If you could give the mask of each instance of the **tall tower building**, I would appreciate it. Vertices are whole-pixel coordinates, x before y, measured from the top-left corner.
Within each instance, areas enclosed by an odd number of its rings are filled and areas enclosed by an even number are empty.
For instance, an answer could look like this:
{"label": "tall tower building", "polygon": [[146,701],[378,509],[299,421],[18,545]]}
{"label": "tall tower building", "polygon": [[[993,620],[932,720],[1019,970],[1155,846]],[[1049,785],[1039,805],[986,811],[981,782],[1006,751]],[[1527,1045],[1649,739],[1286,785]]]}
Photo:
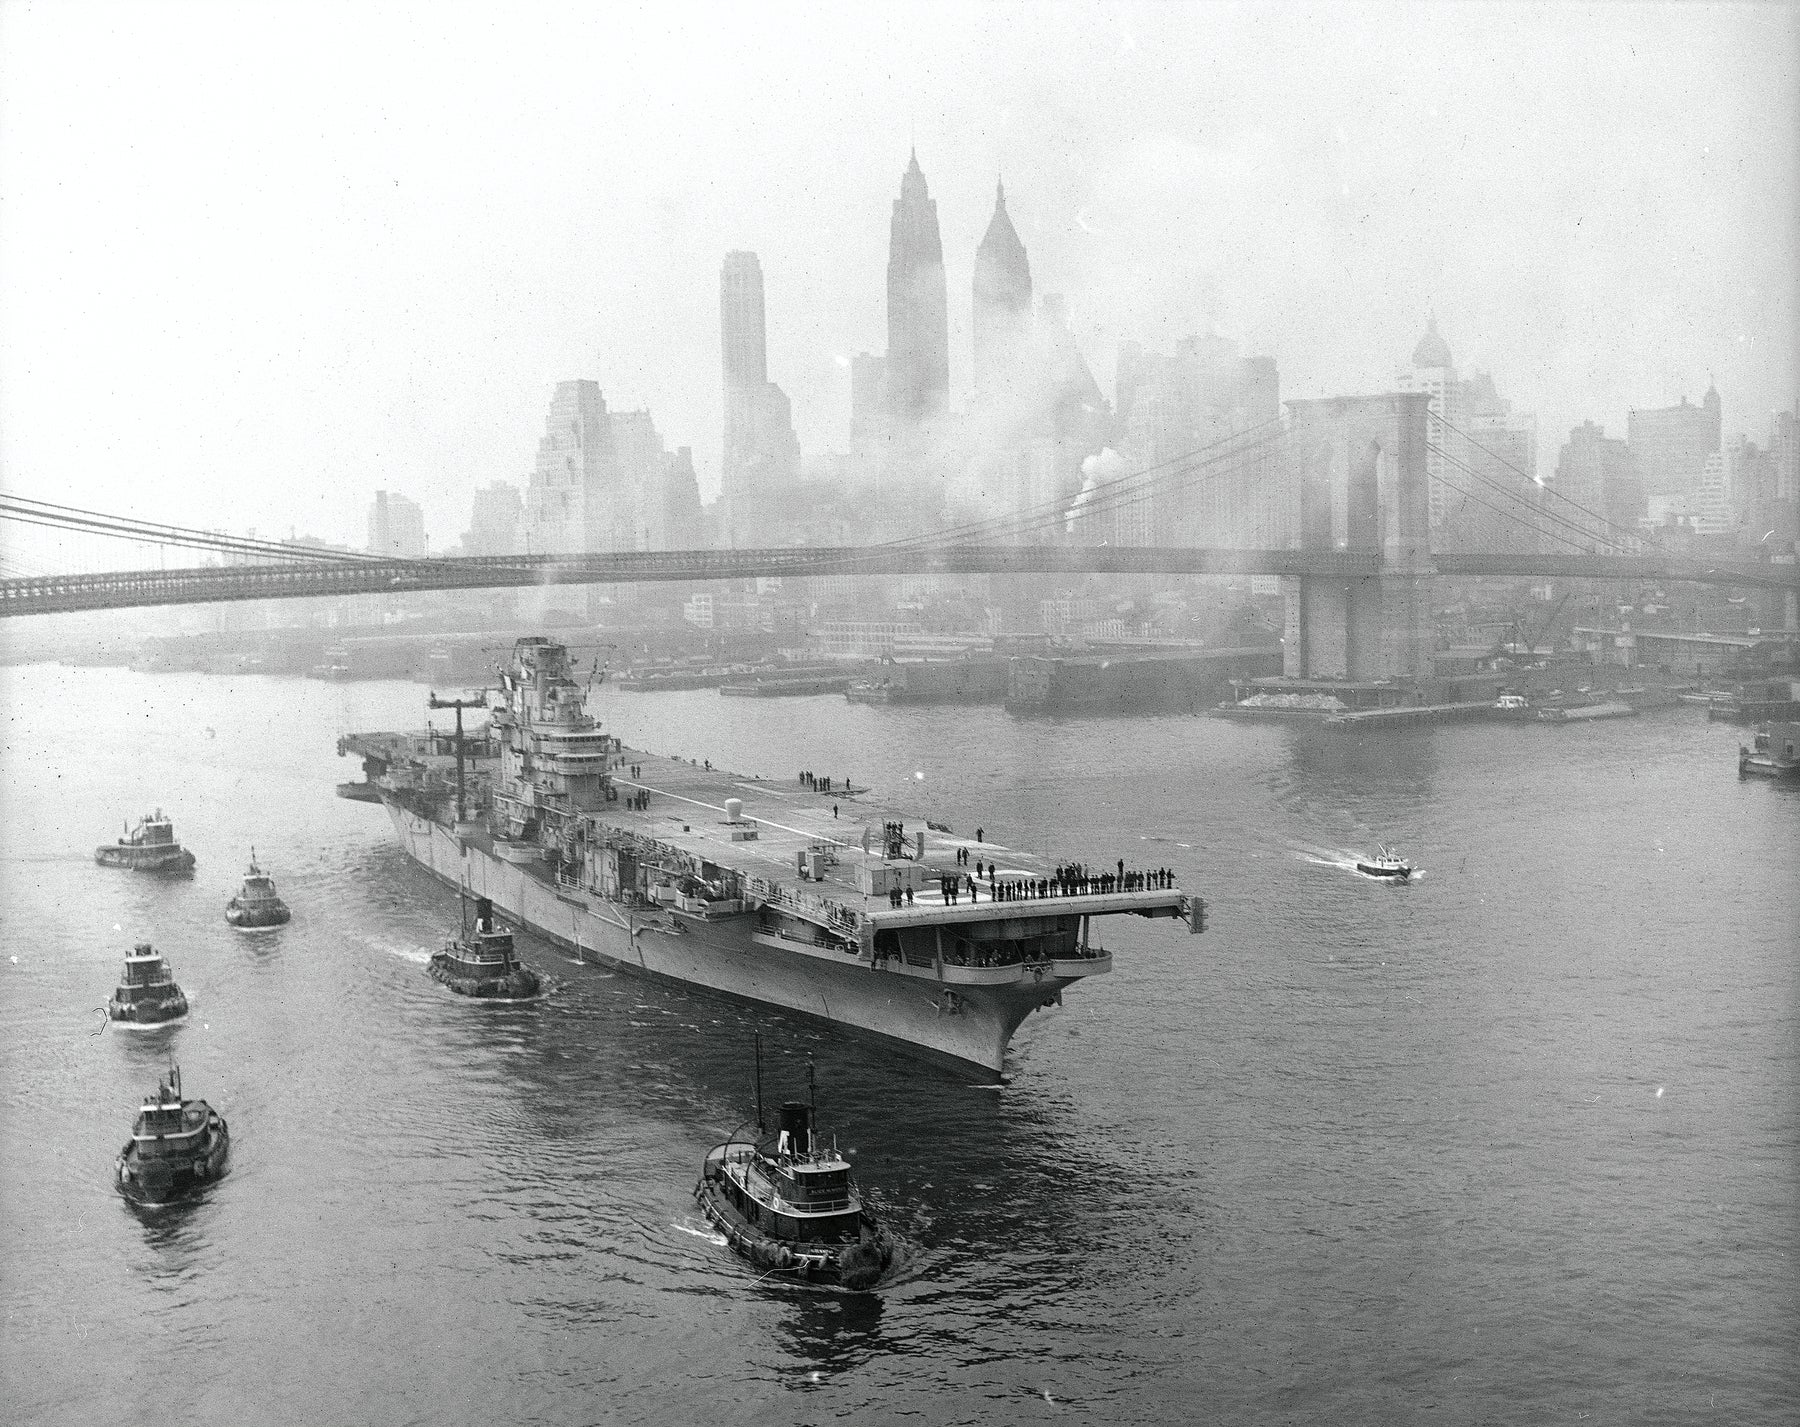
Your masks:
{"label": "tall tower building", "polygon": [[903,178],[900,197],[893,205],[887,282],[888,314],[887,393],[891,418],[901,427],[931,421],[946,412],[948,397],[947,287],[935,200],[931,199],[914,151]]}
{"label": "tall tower building", "polygon": [[722,268],[720,297],[724,404],[724,441],[721,494],[726,538],[733,545],[757,523],[759,504],[774,498],[776,490],[793,480],[799,463],[788,398],[767,376],[765,298],[762,272],[756,253],[737,251],[726,254]]}
{"label": "tall tower building", "polygon": [[1445,480],[1460,488],[1467,478],[1448,461],[1447,453],[1462,459],[1466,444],[1449,429],[1465,430],[1462,402],[1463,391],[1447,344],[1439,332],[1433,315],[1428,321],[1428,329],[1415,348],[1410,367],[1397,373],[1396,390],[1431,394],[1427,418],[1428,448],[1426,458],[1429,489],[1429,521],[1433,530],[1443,525],[1452,494]]}
{"label": "tall tower building", "polygon": [[525,496],[525,546],[527,553],[570,553],[633,547],[620,539],[617,464],[614,451],[611,419],[597,381],[573,380],[557,383]]}
{"label": "tall tower building", "polygon": [[978,398],[993,401],[1017,370],[1031,331],[1032,281],[1027,254],[1006,209],[1003,184],[997,183],[995,211],[975,257],[973,292],[974,383]]}
{"label": "tall tower building", "polygon": [[724,470],[728,473],[734,468],[734,456],[747,459],[756,403],[767,380],[766,353],[766,326],[763,275],[756,253],[736,251],[726,254],[721,273],[721,317],[725,426]]}

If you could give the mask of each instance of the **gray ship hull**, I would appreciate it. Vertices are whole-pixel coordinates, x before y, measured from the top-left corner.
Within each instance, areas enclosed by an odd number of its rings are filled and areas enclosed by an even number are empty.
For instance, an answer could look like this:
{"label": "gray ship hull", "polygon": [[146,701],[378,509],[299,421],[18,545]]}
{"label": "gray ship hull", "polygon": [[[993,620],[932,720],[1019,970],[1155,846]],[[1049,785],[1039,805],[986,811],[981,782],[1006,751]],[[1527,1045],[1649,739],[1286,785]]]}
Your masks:
{"label": "gray ship hull", "polygon": [[792,943],[759,932],[755,912],[713,918],[614,900],[556,883],[541,864],[510,861],[391,800],[384,800],[403,849],[413,860],[446,883],[489,898],[508,920],[590,961],[810,1017],[857,1036],[872,1038],[915,1056],[990,1080],[1000,1078],[1010,1038],[1030,1012],[1058,1000],[1061,989],[1084,975],[1110,970],[1110,959],[1035,968],[926,968],[890,963],[877,969],[865,958]]}

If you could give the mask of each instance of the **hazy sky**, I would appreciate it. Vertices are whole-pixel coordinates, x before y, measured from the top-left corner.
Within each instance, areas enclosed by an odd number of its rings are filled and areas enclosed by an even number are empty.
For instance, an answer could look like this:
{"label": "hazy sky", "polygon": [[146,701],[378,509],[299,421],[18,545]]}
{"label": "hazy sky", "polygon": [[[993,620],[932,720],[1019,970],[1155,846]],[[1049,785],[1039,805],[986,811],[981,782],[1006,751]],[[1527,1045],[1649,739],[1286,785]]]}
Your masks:
{"label": "hazy sky", "polygon": [[555,381],[596,377],[614,409],[648,404],[668,445],[692,445],[705,496],[717,491],[721,418],[717,273],[727,249],[758,251],[767,283],[770,373],[792,396],[803,453],[845,446],[849,354],[883,350],[887,217],[913,142],[939,208],[949,277],[953,401],[968,385],[971,265],[1000,171],[1040,292],[1062,292],[1095,373],[1110,394],[1118,341],[1167,342],[1211,325],[1278,359],[1284,397],[1387,388],[1434,309],[1459,366],[1491,368],[1502,394],[1539,415],[1545,469],[1570,425],[1590,417],[1622,437],[1626,410],[1721,388],[1727,431],[1766,440],[1769,412],[1795,403],[1800,15],[1789,6],[1517,5],[609,6],[0,4],[0,480],[13,492],[175,521],[360,541],[373,489],[402,490],[424,504],[434,549],[459,537],[475,484],[528,472]]}

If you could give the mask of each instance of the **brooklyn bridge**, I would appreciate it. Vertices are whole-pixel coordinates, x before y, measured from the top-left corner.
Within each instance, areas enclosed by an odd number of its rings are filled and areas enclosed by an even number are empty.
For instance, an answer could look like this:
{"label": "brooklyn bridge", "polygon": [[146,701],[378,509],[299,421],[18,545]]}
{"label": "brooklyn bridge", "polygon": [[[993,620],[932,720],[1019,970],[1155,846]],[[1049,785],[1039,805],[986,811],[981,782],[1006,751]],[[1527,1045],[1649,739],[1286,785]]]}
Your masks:
{"label": "brooklyn bridge", "polygon": [[[1287,672],[1346,671],[1354,678],[1424,673],[1430,644],[1430,582],[1445,576],[1706,584],[1775,591],[1792,629],[1800,574],[1791,557],[1707,559],[1668,550],[1574,502],[1493,480],[1459,456],[1420,393],[1288,402],[1289,418],[1267,430],[1236,433],[1183,460],[1125,476],[1033,511],[865,546],[646,550],[402,559],[232,537],[0,494],[0,519],[16,524],[208,552],[229,563],[0,578],[0,617],[217,602],[633,582],[691,582],[769,577],[1124,575],[1285,577]],[[1289,503],[1293,536],[1284,548],[1113,543],[1107,521],[1129,507],[1173,499],[1250,471]],[[1526,529],[1532,538],[1507,551],[1431,550],[1428,483],[1431,478]],[[1427,452],[1440,456],[1446,476],[1428,476]]]}

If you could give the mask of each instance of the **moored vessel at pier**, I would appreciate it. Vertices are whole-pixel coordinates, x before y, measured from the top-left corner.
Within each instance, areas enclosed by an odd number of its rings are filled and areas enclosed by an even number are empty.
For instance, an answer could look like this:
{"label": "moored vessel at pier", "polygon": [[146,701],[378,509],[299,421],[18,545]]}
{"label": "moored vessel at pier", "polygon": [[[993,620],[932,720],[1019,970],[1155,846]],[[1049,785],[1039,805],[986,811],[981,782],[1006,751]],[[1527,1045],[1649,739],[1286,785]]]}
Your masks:
{"label": "moored vessel at pier", "polygon": [[96,847],[95,860],[101,865],[157,873],[180,875],[191,873],[197,863],[194,855],[182,847],[175,838],[172,821],[159,810],[140,819],[139,823],[114,843]]}
{"label": "moored vessel at pier", "polygon": [[229,1129],[224,1117],[202,1100],[185,1100],[182,1096],[179,1066],[172,1066],[169,1076],[160,1082],[154,1096],[145,1099],[133,1127],[132,1134],[115,1161],[116,1182],[121,1193],[135,1202],[148,1205],[162,1205],[223,1173],[229,1156]]}
{"label": "moored vessel at pier", "polygon": [[166,959],[147,942],[139,942],[125,959],[123,978],[110,999],[107,1010],[110,1021],[125,1027],[152,1028],[183,1020],[189,1012],[189,1000],[174,979]]}
{"label": "moored vessel at pier", "polygon": [[262,930],[282,925],[290,920],[290,910],[277,893],[273,879],[258,866],[253,848],[251,858],[240,892],[229,900],[224,916],[229,924],[241,930]]}
{"label": "moored vessel at pier", "polygon": [[339,740],[340,752],[361,754],[407,854],[446,883],[487,899],[507,920],[593,961],[809,1016],[940,1062],[997,1076],[1014,1030],[1036,1009],[1058,1004],[1065,989],[1113,965],[1090,929],[1109,915],[1184,918],[1199,931],[1203,907],[1164,869],[1081,874],[993,844],[946,839],[898,809],[870,807],[850,779],[802,779],[783,788],[706,763],[627,749],[590,717],[564,647],[545,638],[520,639],[487,728],[469,734],[488,759],[465,758],[465,819],[456,820],[453,751],[404,734],[354,734]]}
{"label": "moored vessel at pier", "polygon": [[1740,745],[1738,770],[1740,777],[1800,778],[1800,758],[1796,751],[1800,744],[1800,723],[1771,721],[1755,730],[1753,747]]}

